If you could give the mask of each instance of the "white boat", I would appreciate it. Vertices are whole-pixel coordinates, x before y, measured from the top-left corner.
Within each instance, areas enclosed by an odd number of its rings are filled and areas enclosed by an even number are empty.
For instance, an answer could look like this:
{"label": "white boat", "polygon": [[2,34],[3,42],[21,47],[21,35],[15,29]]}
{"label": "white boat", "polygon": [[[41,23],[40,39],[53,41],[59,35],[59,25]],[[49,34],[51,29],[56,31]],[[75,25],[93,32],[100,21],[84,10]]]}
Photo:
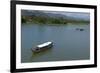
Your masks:
{"label": "white boat", "polygon": [[53,47],[53,42],[47,42],[36,46],[35,49],[33,46],[32,51],[35,52],[40,52],[48,49]]}

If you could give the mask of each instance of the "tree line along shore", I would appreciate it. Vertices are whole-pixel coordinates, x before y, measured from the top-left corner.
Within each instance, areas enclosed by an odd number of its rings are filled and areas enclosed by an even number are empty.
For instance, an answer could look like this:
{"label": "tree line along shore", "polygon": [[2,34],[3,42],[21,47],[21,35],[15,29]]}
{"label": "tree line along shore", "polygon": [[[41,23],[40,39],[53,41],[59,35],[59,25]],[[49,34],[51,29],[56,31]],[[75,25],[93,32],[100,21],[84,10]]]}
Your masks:
{"label": "tree line along shore", "polygon": [[42,24],[61,24],[74,23],[89,23],[90,21],[85,20],[81,20],[67,19],[62,18],[64,17],[56,18],[51,18],[47,17],[35,16],[21,16],[21,23],[29,23]]}

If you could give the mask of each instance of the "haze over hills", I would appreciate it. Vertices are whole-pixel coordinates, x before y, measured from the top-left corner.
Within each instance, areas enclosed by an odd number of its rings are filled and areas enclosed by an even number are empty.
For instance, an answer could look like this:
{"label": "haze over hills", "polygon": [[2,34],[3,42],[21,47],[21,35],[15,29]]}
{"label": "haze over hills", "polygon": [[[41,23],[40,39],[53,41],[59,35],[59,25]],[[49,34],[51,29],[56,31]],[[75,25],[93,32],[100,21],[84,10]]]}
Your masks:
{"label": "haze over hills", "polygon": [[33,17],[33,19],[38,17],[38,19],[41,18],[42,20],[46,18],[47,19],[51,20],[52,19],[57,19],[61,20],[59,19],[64,20],[64,22],[67,21],[73,21],[78,22],[82,21],[85,22],[89,22],[90,18],[90,14],[89,13],[85,13],[73,12],[69,12],[55,11],[44,11],[30,10],[21,10],[21,16],[24,17],[22,16],[27,17]]}

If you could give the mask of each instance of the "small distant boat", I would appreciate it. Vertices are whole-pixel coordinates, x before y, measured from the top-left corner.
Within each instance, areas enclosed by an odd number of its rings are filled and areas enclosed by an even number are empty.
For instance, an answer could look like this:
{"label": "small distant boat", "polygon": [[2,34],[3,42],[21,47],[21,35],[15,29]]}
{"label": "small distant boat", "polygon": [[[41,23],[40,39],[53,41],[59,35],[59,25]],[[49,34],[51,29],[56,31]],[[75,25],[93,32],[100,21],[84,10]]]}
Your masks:
{"label": "small distant boat", "polygon": [[33,46],[32,50],[33,52],[37,52],[37,53],[48,49],[53,47],[53,42],[47,42],[36,46],[35,49]]}
{"label": "small distant boat", "polygon": [[76,30],[83,31],[85,30],[82,28],[76,28]]}
{"label": "small distant boat", "polygon": [[80,29],[80,31],[83,31],[85,29]]}

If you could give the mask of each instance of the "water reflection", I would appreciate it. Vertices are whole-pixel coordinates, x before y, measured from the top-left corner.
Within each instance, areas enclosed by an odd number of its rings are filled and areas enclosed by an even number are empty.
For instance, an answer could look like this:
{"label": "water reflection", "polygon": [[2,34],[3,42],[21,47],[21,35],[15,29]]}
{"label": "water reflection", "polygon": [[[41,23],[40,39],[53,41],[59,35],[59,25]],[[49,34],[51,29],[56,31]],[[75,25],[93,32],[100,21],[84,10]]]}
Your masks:
{"label": "water reflection", "polygon": [[30,59],[31,61],[34,60],[35,57],[39,57],[40,56],[48,54],[46,53],[51,53],[54,48],[53,47],[39,52],[33,52],[32,50],[32,54]]}

